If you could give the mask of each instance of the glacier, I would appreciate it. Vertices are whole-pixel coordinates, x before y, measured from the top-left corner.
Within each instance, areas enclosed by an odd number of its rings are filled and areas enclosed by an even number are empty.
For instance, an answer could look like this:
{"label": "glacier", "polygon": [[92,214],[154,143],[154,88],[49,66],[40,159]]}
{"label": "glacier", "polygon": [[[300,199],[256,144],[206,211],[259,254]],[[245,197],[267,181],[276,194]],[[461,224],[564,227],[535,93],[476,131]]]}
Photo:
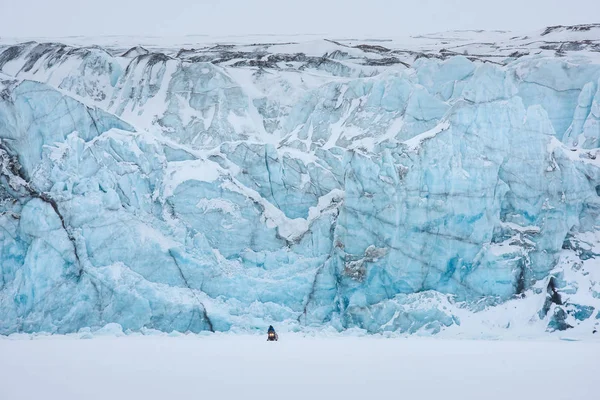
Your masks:
{"label": "glacier", "polygon": [[593,330],[600,323],[600,42],[600,25],[550,28],[531,37],[502,37],[491,46],[479,32],[415,39],[411,45],[375,41],[294,39],[298,41],[198,43],[197,47],[169,45],[58,43],[0,41],[0,334],[41,332],[66,333],[117,323],[131,332],[146,329],[187,332],[260,330],[275,322],[291,330],[360,328],[370,332],[430,333],[465,328],[476,319],[491,330],[522,326],[534,331]]}

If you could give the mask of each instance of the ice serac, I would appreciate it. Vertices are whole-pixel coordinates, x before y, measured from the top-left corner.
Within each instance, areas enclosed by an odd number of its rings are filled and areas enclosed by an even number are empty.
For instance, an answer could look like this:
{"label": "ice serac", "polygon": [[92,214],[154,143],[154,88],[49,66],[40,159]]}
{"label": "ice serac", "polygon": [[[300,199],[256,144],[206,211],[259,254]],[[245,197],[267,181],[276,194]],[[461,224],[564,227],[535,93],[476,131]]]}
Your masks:
{"label": "ice serac", "polygon": [[[514,54],[492,63],[484,56],[463,56],[388,49],[378,45],[326,41],[322,43],[208,46],[198,50],[160,51],[147,46],[124,49],[28,43],[0,47],[0,332],[68,332],[118,323],[126,330],[199,331],[254,330],[276,322],[290,329],[359,328],[372,332],[436,333],[446,329],[468,330],[473,320],[490,329],[589,330],[600,322],[600,273],[597,260],[600,255],[600,64],[586,52],[590,41],[571,51],[533,56]],[[413,58],[400,60],[398,54],[411,54]]]}

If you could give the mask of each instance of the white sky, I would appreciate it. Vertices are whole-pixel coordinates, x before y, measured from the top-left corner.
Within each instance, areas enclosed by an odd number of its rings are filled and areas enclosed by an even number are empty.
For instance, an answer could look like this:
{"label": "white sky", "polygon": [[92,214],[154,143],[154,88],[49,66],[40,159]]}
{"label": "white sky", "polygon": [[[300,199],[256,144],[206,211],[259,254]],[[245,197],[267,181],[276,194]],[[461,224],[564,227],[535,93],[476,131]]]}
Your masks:
{"label": "white sky", "polygon": [[457,29],[504,29],[524,32],[536,30],[549,25],[600,22],[600,0],[399,0],[150,0],[0,0],[0,36],[34,37],[38,36],[105,35],[144,35],[173,36],[191,34],[207,34],[212,35],[313,33],[335,35],[401,36]]}

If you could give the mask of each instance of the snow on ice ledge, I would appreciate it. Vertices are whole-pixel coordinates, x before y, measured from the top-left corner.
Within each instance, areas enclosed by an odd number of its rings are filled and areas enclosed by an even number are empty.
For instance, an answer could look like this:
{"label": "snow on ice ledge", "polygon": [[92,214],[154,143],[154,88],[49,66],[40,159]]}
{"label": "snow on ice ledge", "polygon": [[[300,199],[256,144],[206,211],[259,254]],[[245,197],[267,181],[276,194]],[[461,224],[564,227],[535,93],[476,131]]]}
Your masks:
{"label": "snow on ice ledge", "polygon": [[421,58],[401,63],[373,61],[374,53],[326,53],[318,62],[305,55],[264,54],[261,62],[220,63],[228,53],[166,55],[158,52],[137,52],[135,57],[114,55],[98,48],[69,48],[62,45],[29,43],[0,47],[0,333],[33,332],[69,333],[117,322],[125,331],[260,331],[271,322],[292,330],[326,329],[409,334],[455,332],[466,326],[485,326],[486,333],[563,331],[590,333],[598,326],[600,232],[599,90],[600,65],[573,52],[568,57],[530,56],[507,60],[502,66],[458,56],[445,59]]}

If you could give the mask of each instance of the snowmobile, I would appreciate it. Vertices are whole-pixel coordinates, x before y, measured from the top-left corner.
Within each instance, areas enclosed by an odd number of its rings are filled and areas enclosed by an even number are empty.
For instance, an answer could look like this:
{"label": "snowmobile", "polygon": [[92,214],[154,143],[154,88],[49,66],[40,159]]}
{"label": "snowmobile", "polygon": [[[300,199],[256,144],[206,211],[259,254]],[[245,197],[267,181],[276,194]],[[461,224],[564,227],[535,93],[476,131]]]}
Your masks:
{"label": "snowmobile", "polygon": [[278,336],[273,327],[271,326],[269,326],[268,333],[267,341],[278,341]]}

